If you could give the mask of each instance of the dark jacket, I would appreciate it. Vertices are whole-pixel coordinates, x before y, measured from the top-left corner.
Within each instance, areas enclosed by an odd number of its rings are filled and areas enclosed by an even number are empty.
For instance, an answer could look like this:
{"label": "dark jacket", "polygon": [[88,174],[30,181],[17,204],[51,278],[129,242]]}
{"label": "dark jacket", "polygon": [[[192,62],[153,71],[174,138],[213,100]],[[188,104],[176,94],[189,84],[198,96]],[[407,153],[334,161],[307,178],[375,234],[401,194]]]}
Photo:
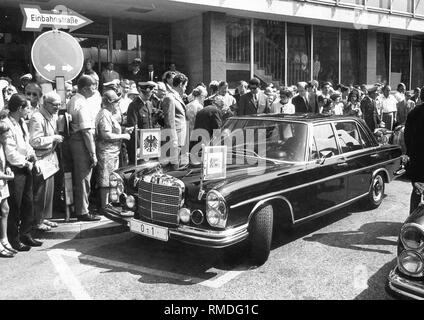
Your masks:
{"label": "dark jacket", "polygon": [[270,113],[270,106],[268,97],[261,91],[257,94],[258,98],[256,103],[255,103],[252,92],[249,92],[241,96],[237,105],[237,115],[246,115],[266,113]]}
{"label": "dark jacket", "polygon": [[210,137],[212,137],[214,129],[220,129],[222,125],[222,114],[220,110],[214,105],[209,106],[205,107],[197,113],[195,118],[194,129],[204,129],[208,131]]}
{"label": "dark jacket", "polygon": [[140,97],[137,97],[129,104],[127,114],[127,125],[130,127],[137,125],[138,129],[148,129],[153,127],[153,119],[152,115],[153,107],[151,101],[143,102]]}
{"label": "dark jacket", "polygon": [[366,123],[373,133],[380,123],[380,118],[379,118],[375,100],[371,99],[368,95],[361,101],[361,103],[360,107],[363,115],[363,117]]}
{"label": "dark jacket", "polygon": [[407,168],[407,173],[410,179],[414,182],[424,182],[424,113],[424,104],[422,104],[417,106],[408,114],[405,126],[404,135],[405,142],[406,148],[406,154],[409,156],[410,160],[409,164]]}
{"label": "dark jacket", "polygon": [[310,113],[314,112],[313,107],[308,103],[306,103],[305,99],[299,95],[297,95],[292,99],[292,103],[295,107],[295,112],[298,113]]}

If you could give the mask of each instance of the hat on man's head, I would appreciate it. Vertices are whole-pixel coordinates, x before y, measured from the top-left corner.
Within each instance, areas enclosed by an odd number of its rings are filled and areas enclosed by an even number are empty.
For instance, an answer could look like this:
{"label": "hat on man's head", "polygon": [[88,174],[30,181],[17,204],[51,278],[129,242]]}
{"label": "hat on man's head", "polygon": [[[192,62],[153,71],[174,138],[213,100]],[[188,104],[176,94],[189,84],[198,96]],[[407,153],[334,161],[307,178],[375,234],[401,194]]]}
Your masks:
{"label": "hat on man's head", "polygon": [[331,87],[332,87],[332,83],[330,82],[326,82],[322,85],[324,86],[329,85]]}
{"label": "hat on man's head", "polygon": [[115,79],[111,81],[103,84],[103,88],[113,87],[116,86],[120,85],[120,81],[119,79]]}
{"label": "hat on man's head", "polygon": [[32,80],[33,78],[31,74],[29,73],[25,74],[20,77],[20,80],[24,80],[24,79],[28,80]]}
{"label": "hat on man's head", "polygon": [[109,102],[109,103],[113,103],[119,101],[121,98],[121,96],[118,96],[116,92],[114,90],[110,89],[104,91],[103,96],[103,100]]}
{"label": "hat on man's head", "polygon": [[128,91],[127,95],[139,95],[139,91],[137,89],[135,85],[131,85],[133,86],[130,86],[130,90]]}
{"label": "hat on man's head", "polygon": [[366,86],[366,88],[369,94],[370,93],[377,92],[378,88],[377,86],[373,85],[371,86]]}
{"label": "hat on man's head", "polygon": [[156,88],[157,84],[155,82],[151,81],[146,81],[142,82],[138,82],[138,86],[142,88],[148,88],[152,89]]}

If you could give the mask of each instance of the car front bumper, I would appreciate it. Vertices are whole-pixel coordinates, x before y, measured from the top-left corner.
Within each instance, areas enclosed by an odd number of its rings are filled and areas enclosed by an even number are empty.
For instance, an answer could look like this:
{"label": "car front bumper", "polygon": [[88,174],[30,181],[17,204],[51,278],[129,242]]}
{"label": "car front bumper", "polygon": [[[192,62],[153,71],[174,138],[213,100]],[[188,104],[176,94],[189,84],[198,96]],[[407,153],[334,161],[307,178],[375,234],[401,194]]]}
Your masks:
{"label": "car front bumper", "polygon": [[390,290],[394,293],[401,296],[419,300],[424,300],[424,281],[419,279],[413,280],[408,279],[399,272],[398,267],[397,267],[391,271],[388,277],[388,285]]}
{"label": "car front bumper", "polygon": [[[241,226],[220,231],[201,229],[183,225],[173,228],[169,228],[169,238],[175,240],[189,244],[213,248],[224,248],[236,244],[248,238],[248,225],[246,224]],[[120,223],[129,227],[131,218],[122,216],[119,209],[108,205],[104,210],[104,215],[111,220]],[[148,221],[144,221],[151,224],[152,222]]]}

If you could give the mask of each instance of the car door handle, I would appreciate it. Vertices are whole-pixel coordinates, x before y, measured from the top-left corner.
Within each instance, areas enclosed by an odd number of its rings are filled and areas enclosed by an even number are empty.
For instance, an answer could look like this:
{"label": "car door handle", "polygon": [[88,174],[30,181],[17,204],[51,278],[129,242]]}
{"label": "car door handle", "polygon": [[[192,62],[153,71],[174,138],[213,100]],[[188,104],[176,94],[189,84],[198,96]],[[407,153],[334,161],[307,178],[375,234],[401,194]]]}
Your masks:
{"label": "car door handle", "polygon": [[377,152],[377,154],[373,154],[369,157],[374,158],[378,158],[380,156]]}
{"label": "car door handle", "polygon": [[341,162],[336,164],[338,165],[336,166],[341,167],[347,167],[348,165],[348,163],[346,162]]}

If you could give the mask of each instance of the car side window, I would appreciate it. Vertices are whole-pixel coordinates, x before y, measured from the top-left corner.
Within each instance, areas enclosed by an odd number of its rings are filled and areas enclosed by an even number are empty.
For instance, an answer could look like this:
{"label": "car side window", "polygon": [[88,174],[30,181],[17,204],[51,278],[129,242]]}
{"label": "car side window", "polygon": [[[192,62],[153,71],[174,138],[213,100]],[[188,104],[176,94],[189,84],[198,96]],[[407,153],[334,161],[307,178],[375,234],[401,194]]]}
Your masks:
{"label": "car side window", "polygon": [[327,156],[331,151],[333,155],[338,155],[339,153],[333,130],[331,124],[321,124],[314,126],[314,131],[313,140],[311,148],[311,156],[312,160],[320,159],[320,157]]}
{"label": "car side window", "polygon": [[358,130],[357,125],[353,122],[336,122],[335,125],[337,133],[338,140],[341,147],[343,153],[355,151],[363,149],[363,146],[361,142],[361,137]]}
{"label": "car side window", "polygon": [[370,148],[374,146],[368,137],[364,130],[361,126],[358,126],[359,130],[360,139],[364,148]]}

